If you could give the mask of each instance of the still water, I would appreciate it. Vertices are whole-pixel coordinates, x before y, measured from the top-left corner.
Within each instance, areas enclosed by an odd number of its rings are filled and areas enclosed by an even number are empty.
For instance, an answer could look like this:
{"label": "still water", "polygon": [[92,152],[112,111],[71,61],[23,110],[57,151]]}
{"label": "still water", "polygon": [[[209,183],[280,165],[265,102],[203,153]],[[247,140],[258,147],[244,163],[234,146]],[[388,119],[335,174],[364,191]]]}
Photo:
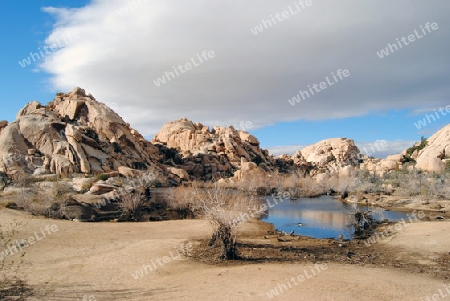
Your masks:
{"label": "still water", "polygon": [[[335,200],[332,196],[324,196],[317,198],[304,198],[296,200],[290,200],[286,199],[269,209],[267,215],[262,218],[263,221],[274,224],[275,229],[289,233],[293,230],[296,235],[300,235],[317,238],[338,238],[340,233],[346,238],[350,238],[352,229],[348,226],[352,209],[351,205]],[[386,218],[390,221],[395,221],[403,219],[407,220],[407,213],[391,211],[387,211],[377,208],[374,217],[380,220]],[[358,209],[367,210],[367,206],[362,206]],[[271,204],[275,204],[274,200],[270,199]]]}

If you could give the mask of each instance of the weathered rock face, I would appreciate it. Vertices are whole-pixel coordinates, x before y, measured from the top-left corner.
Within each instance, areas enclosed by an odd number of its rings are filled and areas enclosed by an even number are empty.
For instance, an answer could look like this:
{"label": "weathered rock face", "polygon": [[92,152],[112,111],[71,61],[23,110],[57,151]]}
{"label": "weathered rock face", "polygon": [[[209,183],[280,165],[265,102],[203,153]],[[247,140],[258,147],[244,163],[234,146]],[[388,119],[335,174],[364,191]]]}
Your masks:
{"label": "weathered rock face", "polygon": [[433,172],[440,172],[444,171],[446,166],[446,162],[450,159],[450,124],[449,124],[427,139],[428,145],[416,154],[417,155],[416,162],[417,162],[416,167],[423,170]]}
{"label": "weathered rock face", "polygon": [[146,169],[151,166],[155,166],[153,156],[158,152],[157,148],[147,141],[136,131],[132,129],[113,111],[105,105],[97,101],[90,95],[86,95],[84,90],[76,87],[70,94],[58,93],[53,101],[44,107],[36,101],[28,104],[19,112],[15,121],[9,124],[1,123],[0,132],[0,170],[10,172],[24,167],[30,171],[39,170],[41,173],[43,169],[55,174],[70,174],[76,172],[92,174],[117,170],[119,166],[125,166],[137,169]]}
{"label": "weathered rock face", "polygon": [[318,172],[337,173],[343,168],[347,166],[359,166],[360,156],[360,152],[353,140],[342,138],[334,138],[321,141],[313,145],[308,146],[295,154],[292,159],[296,165],[305,165],[309,164],[312,166],[311,173],[313,175]]}
{"label": "weathered rock face", "polygon": [[[214,178],[227,177],[233,176],[234,171],[241,169],[241,158],[245,158],[245,162],[254,162],[255,165],[260,163],[267,164],[269,160],[268,152],[260,149],[258,140],[253,136],[246,132],[236,130],[231,126],[227,128],[217,126],[212,129],[199,123],[194,123],[184,118],[179,120],[166,123],[158,134],[153,138],[152,143],[160,146],[160,151],[164,156],[161,161],[176,168],[183,169],[188,173],[189,177],[194,179],[209,180]],[[186,178],[186,175],[180,174],[178,170],[177,174],[182,178]]]}

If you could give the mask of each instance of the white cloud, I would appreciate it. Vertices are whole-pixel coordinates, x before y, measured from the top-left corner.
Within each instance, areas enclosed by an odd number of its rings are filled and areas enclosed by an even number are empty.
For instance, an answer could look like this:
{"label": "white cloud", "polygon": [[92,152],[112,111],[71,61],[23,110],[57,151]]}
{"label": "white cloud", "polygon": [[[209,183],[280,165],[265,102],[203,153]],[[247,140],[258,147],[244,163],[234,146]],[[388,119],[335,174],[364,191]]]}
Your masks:
{"label": "white cloud", "polygon": [[[183,117],[207,124],[217,122],[250,120],[256,128],[278,122],[304,119],[315,120],[356,116],[375,110],[422,107],[426,103],[428,108],[447,104],[450,87],[445,79],[450,77],[448,66],[443,64],[448,58],[449,32],[444,28],[450,25],[448,17],[450,2],[443,0],[435,0],[432,5],[424,1],[397,0],[363,1],[355,0],[337,1],[313,0],[312,6],[257,35],[250,30],[271,15],[282,12],[292,5],[292,0],[273,1],[265,0],[234,1],[178,0],[167,1],[157,0],[96,0],[84,8],[74,9],[44,8],[46,12],[54,14],[57,19],[54,29],[45,42],[49,46],[62,36],[76,32],[80,37],[46,58],[40,68],[52,74],[52,86],[57,90],[68,91],[80,85],[102,102],[117,103],[117,112],[145,135],[149,136],[157,132],[165,122]],[[382,60],[375,53],[397,39],[409,34],[427,22],[438,22],[440,29]],[[287,100],[314,83],[319,83],[337,69],[348,69],[352,73],[350,77],[294,106]],[[152,82],[175,66],[187,63],[204,50],[214,50],[215,58],[158,87]],[[121,15],[117,11],[129,3],[136,3],[136,7]]]}
{"label": "white cloud", "polygon": [[409,141],[395,140],[391,141],[383,140],[379,140],[371,142],[355,142],[361,153],[370,156],[377,158],[385,158],[390,155],[399,154],[414,145],[418,141]]}
{"label": "white cloud", "polygon": [[303,149],[306,146],[302,145],[289,145],[285,146],[278,146],[268,147],[269,153],[275,156],[280,156],[278,155],[286,154],[291,156],[293,155],[299,150]]}

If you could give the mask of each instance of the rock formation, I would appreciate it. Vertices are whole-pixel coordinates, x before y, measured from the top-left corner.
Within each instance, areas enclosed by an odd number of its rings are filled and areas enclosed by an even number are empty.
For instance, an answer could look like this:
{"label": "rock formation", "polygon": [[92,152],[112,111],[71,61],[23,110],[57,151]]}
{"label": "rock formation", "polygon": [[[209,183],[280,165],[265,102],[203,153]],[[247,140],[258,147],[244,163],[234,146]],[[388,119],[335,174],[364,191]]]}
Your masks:
{"label": "rock formation", "polygon": [[252,162],[256,165],[269,165],[270,161],[268,151],[260,149],[258,139],[246,132],[236,130],[231,126],[227,128],[215,126],[211,131],[208,126],[193,122],[184,118],[179,120],[166,123],[153,139],[152,143],[160,147],[160,151],[165,155],[162,159],[165,164],[175,167],[169,170],[183,178],[187,178],[184,174],[176,169],[182,169],[186,171],[188,175],[194,179],[209,180],[215,178],[228,177],[233,175],[234,171],[241,169],[242,158],[247,162]]}
{"label": "rock formation", "polygon": [[308,146],[299,151],[293,156],[291,158],[296,166],[307,166],[310,171],[310,175],[315,175],[319,173],[327,173],[331,174],[340,172],[340,170],[346,167],[352,167],[359,166],[361,156],[359,150],[353,140],[344,138],[334,138],[321,141],[313,145]]}
{"label": "rock formation", "polygon": [[31,172],[63,174],[82,173],[91,174],[109,172],[123,166],[139,169],[157,168],[153,158],[159,150],[142,137],[137,131],[132,129],[112,110],[102,103],[98,102],[90,95],[86,95],[84,90],[76,87],[70,94],[58,93],[53,101],[44,106],[35,101],[28,104],[20,110],[15,121],[10,123],[0,122],[0,170],[10,172],[24,168]]}
{"label": "rock formation", "polygon": [[[379,174],[402,168],[405,161],[405,153],[379,160],[362,156],[353,140],[342,138],[326,139],[299,151],[293,156],[283,155],[276,158],[261,148],[258,139],[247,132],[218,126],[212,128],[190,121],[185,118],[166,123],[150,143],[112,110],[80,88],[75,88],[71,93],[58,93],[52,102],[46,105],[33,101],[20,110],[14,122],[0,121],[0,172],[13,174],[20,170],[39,175],[50,173],[64,175],[76,173],[92,174],[117,172],[126,177],[138,177],[142,174],[139,170],[154,171],[159,182],[178,186],[182,181],[195,180],[208,180],[233,177],[242,178],[246,174],[277,171],[288,174],[294,172],[312,176],[323,174],[350,174],[356,167],[366,168]],[[411,154],[411,158],[417,161],[416,167],[424,170],[439,172],[444,170],[450,159],[450,124],[428,139],[428,146]],[[109,190],[109,187],[98,186],[99,191]]]}
{"label": "rock formation", "polygon": [[417,153],[412,155],[415,156],[416,154],[416,168],[427,171],[434,172],[441,172],[445,170],[446,166],[450,160],[450,124],[443,128],[427,139],[428,145]]}

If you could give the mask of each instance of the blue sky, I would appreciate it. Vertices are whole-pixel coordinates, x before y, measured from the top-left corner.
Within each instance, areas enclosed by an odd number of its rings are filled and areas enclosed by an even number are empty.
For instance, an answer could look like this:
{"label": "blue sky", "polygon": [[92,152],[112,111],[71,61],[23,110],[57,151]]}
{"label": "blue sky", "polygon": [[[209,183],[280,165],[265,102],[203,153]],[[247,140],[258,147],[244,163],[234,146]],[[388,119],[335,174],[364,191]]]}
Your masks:
{"label": "blue sky", "polygon": [[[56,92],[69,91],[76,86],[83,87],[100,101],[111,104],[124,119],[150,139],[165,122],[183,117],[209,125],[237,124],[248,121],[255,125],[249,131],[260,140],[262,147],[270,149],[274,154],[288,153],[327,138],[344,137],[353,139],[363,147],[380,140],[387,140],[387,147],[373,155],[380,157],[399,152],[423,135],[427,137],[450,122],[450,115],[442,115],[419,129],[414,124],[436,109],[450,105],[450,91],[449,52],[450,5],[446,1],[437,0],[433,7],[420,1],[400,0],[394,4],[386,0],[371,3],[349,0],[338,5],[334,2],[322,0],[283,20],[264,27],[278,12],[288,11],[292,1],[232,4],[221,0],[213,1],[195,0],[189,5],[180,0],[169,1],[149,0],[46,1],[5,0],[1,23],[2,54],[1,61],[2,108],[0,119],[13,121],[17,112],[29,101],[36,100],[45,104],[53,99]],[[340,70],[348,69],[351,75],[292,106],[288,101],[315,83],[319,84]],[[23,68],[18,63],[30,55],[74,32],[79,36],[64,47]],[[420,31],[429,22],[439,24],[438,28],[382,58],[376,54],[400,38]],[[214,56],[159,87],[152,84],[179,65],[197,60],[203,51],[214,51]],[[263,30],[254,35],[255,27]]]}
{"label": "blue sky", "polygon": [[[21,67],[18,62],[26,58],[30,52],[38,52],[38,48],[43,46],[45,39],[51,33],[56,18],[44,12],[40,9],[45,6],[59,6],[64,7],[67,1],[48,1],[39,0],[35,1],[13,0],[5,0],[3,3],[0,32],[3,47],[2,48],[0,81],[3,89],[1,103],[2,107],[0,119],[11,121],[15,119],[17,112],[27,103],[33,100],[37,100],[45,104],[53,99],[56,91],[49,83],[48,74],[41,72],[36,72],[37,64],[33,64],[25,68]],[[70,6],[76,7],[85,5],[91,1],[85,0],[81,1],[70,1]]]}

